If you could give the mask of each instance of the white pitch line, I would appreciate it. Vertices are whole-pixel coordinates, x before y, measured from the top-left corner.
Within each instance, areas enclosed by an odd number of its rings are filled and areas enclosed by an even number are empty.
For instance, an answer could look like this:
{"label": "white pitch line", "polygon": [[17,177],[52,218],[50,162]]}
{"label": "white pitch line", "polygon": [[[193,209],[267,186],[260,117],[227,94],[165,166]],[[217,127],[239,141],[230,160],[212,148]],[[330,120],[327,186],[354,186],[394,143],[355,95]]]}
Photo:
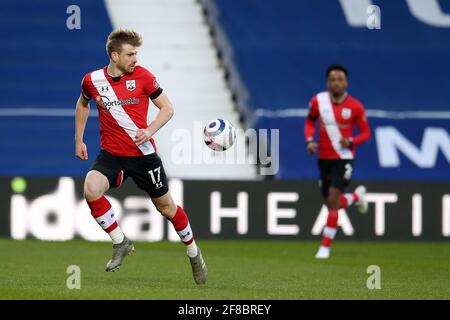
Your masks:
{"label": "white pitch line", "polygon": [[[0,117],[15,117],[26,116],[47,117],[75,117],[75,109],[51,108],[0,108]],[[94,110],[90,110],[89,116],[98,117],[98,112],[95,108]]]}
{"label": "white pitch line", "polygon": [[[369,118],[407,119],[450,119],[450,111],[389,111],[383,110],[369,109],[365,111]],[[75,109],[59,108],[0,108],[0,117],[17,117],[24,116],[47,117],[75,117]],[[257,109],[254,114],[259,117],[275,118],[307,117],[308,109],[292,109],[271,110],[267,109]],[[98,111],[95,109],[91,109],[89,116],[98,117]]]}
{"label": "white pitch line", "polygon": [[[389,111],[383,110],[369,109],[365,111],[369,118],[379,118],[402,119],[450,119],[450,111]],[[254,114],[259,117],[274,118],[279,118],[302,117],[306,117],[309,109],[296,109],[291,108],[291,109],[270,110],[268,109],[257,109]]]}

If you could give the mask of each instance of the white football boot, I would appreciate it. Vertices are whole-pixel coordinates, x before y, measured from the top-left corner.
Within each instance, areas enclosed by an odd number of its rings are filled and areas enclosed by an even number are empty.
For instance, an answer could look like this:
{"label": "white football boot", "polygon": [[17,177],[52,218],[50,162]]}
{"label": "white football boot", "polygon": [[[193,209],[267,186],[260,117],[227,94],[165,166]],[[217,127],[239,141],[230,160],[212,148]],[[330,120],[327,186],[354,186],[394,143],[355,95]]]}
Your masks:
{"label": "white football boot", "polygon": [[368,204],[365,198],[366,192],[367,191],[365,186],[361,185],[355,189],[354,193],[358,195],[359,200],[355,202],[355,205],[357,209],[360,213],[365,214],[368,210]]}
{"label": "white football boot", "polygon": [[315,256],[316,259],[328,259],[330,256],[330,249],[329,247],[321,246],[320,247],[318,251]]}

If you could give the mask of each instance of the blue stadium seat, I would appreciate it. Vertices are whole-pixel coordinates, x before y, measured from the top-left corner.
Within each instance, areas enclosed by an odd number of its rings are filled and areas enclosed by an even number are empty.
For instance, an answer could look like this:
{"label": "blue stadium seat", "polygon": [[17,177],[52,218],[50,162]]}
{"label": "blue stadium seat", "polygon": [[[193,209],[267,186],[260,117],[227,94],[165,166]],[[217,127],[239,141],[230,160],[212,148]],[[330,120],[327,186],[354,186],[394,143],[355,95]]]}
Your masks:
{"label": "blue stadium seat", "polygon": [[[66,11],[74,2],[69,0],[49,1],[17,0],[19,1],[1,1],[0,6],[0,28],[1,38],[0,47],[3,57],[0,61],[2,73],[0,87],[3,93],[0,103],[0,147],[3,151],[0,160],[0,175],[40,175],[44,176],[65,175],[79,175],[86,171],[88,164],[80,161],[74,161],[74,117],[55,117],[35,116],[31,117],[5,116],[12,113],[19,108],[30,108],[36,114],[61,110],[74,113],[75,104],[80,94],[80,85],[83,74],[107,64],[108,60],[105,51],[105,41],[112,27],[103,1],[93,1],[85,0],[75,1],[81,10],[81,29],[69,30],[66,26],[66,20],[70,15]],[[98,142],[98,125],[90,120],[86,136],[87,142],[95,149],[90,151],[91,156],[95,155]]]}
{"label": "blue stadium seat", "polygon": [[[231,44],[235,63],[252,96],[247,107],[269,109],[305,108],[311,96],[325,87],[324,71],[330,63],[343,63],[350,71],[350,91],[362,99],[367,108],[391,110],[448,110],[450,95],[448,76],[450,72],[450,28],[431,27],[413,17],[404,1],[375,1],[382,9],[382,25],[380,30],[370,30],[365,27],[355,28],[349,25],[338,1],[245,0],[239,1],[215,0],[217,19]],[[449,12],[450,3],[442,2]]]}
{"label": "blue stadium seat", "polygon": [[[431,111],[444,112],[449,111],[450,92],[449,88],[450,60],[450,28],[433,26],[418,19],[412,14],[406,1],[373,0],[381,9],[381,29],[368,29],[365,24],[359,27],[350,26],[340,1],[317,0],[313,1],[271,0],[262,1],[256,0],[231,1],[225,0],[204,0],[210,20],[216,31],[217,38],[230,73],[229,78],[240,108],[246,119],[247,126],[257,128],[281,128],[280,137],[280,170],[277,177],[283,179],[313,178],[316,174],[314,161],[305,155],[303,132],[305,111],[312,96],[326,88],[325,71],[328,65],[338,63],[346,65],[349,70],[349,92],[363,102],[367,109],[383,110],[396,113],[408,111]],[[356,178],[373,178],[374,167],[360,166]],[[370,144],[371,152],[362,152],[364,162],[376,158],[374,140]],[[440,8],[449,20],[450,2],[440,1]],[[417,122],[405,120],[397,123],[402,131]],[[398,174],[390,175],[388,169],[383,176],[379,175],[374,178],[401,178]],[[450,120],[439,123],[450,132]],[[439,171],[432,171],[433,179],[439,179]],[[420,146],[421,137],[416,137],[415,143]],[[290,116],[280,115],[284,111],[289,110]],[[419,127],[423,128],[428,120],[424,119]]]}

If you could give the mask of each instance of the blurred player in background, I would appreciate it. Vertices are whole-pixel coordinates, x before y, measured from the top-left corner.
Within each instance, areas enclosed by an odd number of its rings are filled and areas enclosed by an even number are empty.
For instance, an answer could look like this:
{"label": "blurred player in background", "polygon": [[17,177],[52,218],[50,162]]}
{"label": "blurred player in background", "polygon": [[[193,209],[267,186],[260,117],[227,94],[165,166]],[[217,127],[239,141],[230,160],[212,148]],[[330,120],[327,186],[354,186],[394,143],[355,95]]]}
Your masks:
{"label": "blurred player in background", "polygon": [[[320,187],[324,202],[329,211],[326,225],[323,231],[323,238],[322,243],[316,255],[317,259],[327,259],[330,255],[330,247],[338,228],[338,210],[354,204],[361,213],[367,212],[368,206],[364,198],[366,191],[365,186],[358,186],[353,193],[344,193],[345,188],[349,185],[352,177],[356,146],[370,139],[371,134],[370,129],[363,105],[356,99],[347,93],[347,81],[348,73],[345,67],[340,65],[330,65],[326,72],[328,91],[319,93],[313,97],[310,103],[309,110],[304,129],[308,153],[313,154],[318,151],[318,165],[320,172]],[[319,126],[318,143],[314,141],[315,131],[315,124],[319,119]],[[353,137],[353,131],[355,124],[359,129],[359,134]]]}
{"label": "blurred player in background", "polygon": [[[84,131],[89,112],[89,102],[92,98],[98,107],[100,126],[101,150],[85,179],[84,195],[92,215],[98,223],[111,238],[113,243],[112,259],[106,264],[106,271],[115,271],[120,267],[125,256],[134,251],[134,245],[123,233],[114,215],[114,209],[104,195],[107,190],[119,187],[127,177],[131,177],[139,188],[147,192],[158,211],[170,221],[187,248],[187,252],[191,265],[195,282],[200,285],[206,282],[207,269],[200,250],[197,246],[185,211],[174,203],[168,188],[168,181],[160,158],[156,152],[156,147],[152,136],[171,119],[174,112],[173,107],[168,97],[160,87],[154,75],[143,67],[137,65],[137,49],[142,43],[141,35],[133,31],[120,29],[112,32],[108,37],[106,48],[110,61],[108,66],[86,74],[82,81],[82,91],[76,105],[75,128],[75,155],[82,160],[88,160],[87,148],[83,140]],[[147,117],[150,101],[160,110],[152,123],[147,124]]]}

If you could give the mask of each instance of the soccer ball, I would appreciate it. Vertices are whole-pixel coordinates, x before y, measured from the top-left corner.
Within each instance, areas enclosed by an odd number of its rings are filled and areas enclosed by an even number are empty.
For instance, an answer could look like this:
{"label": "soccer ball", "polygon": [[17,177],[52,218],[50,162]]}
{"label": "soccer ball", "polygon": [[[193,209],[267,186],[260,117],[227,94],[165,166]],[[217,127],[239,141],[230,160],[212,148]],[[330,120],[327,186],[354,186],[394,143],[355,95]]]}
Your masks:
{"label": "soccer ball", "polygon": [[227,120],[219,119],[214,119],[207,124],[204,129],[203,134],[204,140],[206,145],[213,150],[218,151],[222,151],[226,150],[232,146],[236,138],[236,133],[235,129],[231,123]]}

